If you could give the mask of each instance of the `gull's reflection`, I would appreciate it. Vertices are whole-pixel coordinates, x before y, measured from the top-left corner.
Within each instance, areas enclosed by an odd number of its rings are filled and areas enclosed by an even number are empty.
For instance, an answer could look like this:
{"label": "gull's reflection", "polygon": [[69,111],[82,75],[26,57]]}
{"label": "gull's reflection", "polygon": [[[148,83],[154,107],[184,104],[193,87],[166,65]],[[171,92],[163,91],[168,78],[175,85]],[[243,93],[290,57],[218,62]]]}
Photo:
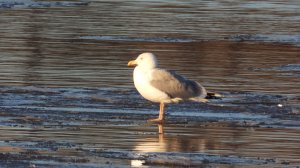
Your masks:
{"label": "gull's reflection", "polygon": [[158,124],[158,131],[159,135],[163,135],[164,133],[164,129],[163,124]]}
{"label": "gull's reflection", "polygon": [[222,135],[226,133],[226,140],[229,139],[233,142],[238,141],[238,142],[246,136],[247,137],[254,132],[250,131],[245,131],[245,129],[229,128],[205,128],[191,127],[187,128],[181,127],[170,127],[166,133],[165,130],[166,125],[161,124],[157,124],[155,129],[156,134],[146,135],[143,140],[135,146],[135,150],[142,152],[183,152],[187,151],[191,152],[204,152],[213,151],[217,153],[222,152],[218,150],[224,148],[232,148],[231,152],[234,153],[236,152],[239,153],[241,149],[239,143],[225,143],[224,139],[222,139]]}
{"label": "gull's reflection", "polygon": [[168,142],[167,144],[164,135],[164,128],[163,124],[159,124],[157,125],[158,129],[158,134],[154,137],[150,137],[146,138],[144,142],[142,143],[140,143],[135,146],[135,150],[142,152],[164,152],[168,151]]}
{"label": "gull's reflection", "polygon": [[[167,147],[167,143],[165,143],[164,134],[164,128],[163,124],[158,124],[158,139],[156,138],[147,139],[151,141],[139,144],[135,147],[135,150],[139,150],[138,151],[147,153],[148,152],[165,152],[168,150]],[[131,166],[134,167],[141,167],[144,165],[145,161],[143,160],[131,160]]]}

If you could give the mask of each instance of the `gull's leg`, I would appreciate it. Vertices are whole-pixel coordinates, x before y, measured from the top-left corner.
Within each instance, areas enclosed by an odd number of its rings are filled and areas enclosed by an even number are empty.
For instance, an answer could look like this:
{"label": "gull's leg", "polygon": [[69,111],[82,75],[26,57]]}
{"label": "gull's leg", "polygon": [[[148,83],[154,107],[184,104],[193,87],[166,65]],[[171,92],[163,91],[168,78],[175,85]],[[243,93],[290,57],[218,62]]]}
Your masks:
{"label": "gull's leg", "polygon": [[162,101],[160,104],[160,109],[159,116],[157,119],[153,119],[147,120],[150,122],[163,123],[164,119],[164,104]]}
{"label": "gull's leg", "polygon": [[162,121],[164,120],[164,103],[162,102],[160,103],[160,107],[159,118],[158,119]]}

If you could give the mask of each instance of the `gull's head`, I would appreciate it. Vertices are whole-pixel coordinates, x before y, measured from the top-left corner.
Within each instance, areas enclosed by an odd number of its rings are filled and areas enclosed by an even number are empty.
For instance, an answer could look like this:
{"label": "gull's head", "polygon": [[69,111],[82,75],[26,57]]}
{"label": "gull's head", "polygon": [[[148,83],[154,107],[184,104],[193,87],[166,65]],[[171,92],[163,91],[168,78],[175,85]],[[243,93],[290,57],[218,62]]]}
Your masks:
{"label": "gull's head", "polygon": [[128,66],[131,67],[138,66],[143,68],[144,69],[152,69],[157,67],[158,65],[157,60],[154,54],[150,53],[143,53],[141,54],[134,60],[128,62]]}

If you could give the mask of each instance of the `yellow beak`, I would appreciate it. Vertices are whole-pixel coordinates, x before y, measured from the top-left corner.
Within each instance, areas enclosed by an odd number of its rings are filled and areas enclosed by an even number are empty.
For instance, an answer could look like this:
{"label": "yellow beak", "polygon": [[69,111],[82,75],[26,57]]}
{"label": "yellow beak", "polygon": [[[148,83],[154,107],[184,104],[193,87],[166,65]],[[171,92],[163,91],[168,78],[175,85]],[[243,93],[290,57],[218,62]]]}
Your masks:
{"label": "yellow beak", "polygon": [[137,65],[137,64],[136,60],[132,60],[128,62],[128,67],[133,67]]}

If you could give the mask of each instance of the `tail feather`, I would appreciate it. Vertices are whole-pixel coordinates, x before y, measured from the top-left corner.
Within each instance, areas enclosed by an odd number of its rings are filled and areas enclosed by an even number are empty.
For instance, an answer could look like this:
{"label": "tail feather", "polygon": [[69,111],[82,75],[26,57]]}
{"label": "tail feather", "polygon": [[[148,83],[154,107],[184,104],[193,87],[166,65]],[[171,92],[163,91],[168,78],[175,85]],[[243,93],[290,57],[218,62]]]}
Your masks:
{"label": "tail feather", "polygon": [[190,101],[205,103],[209,102],[208,98],[209,99],[221,99],[223,96],[220,94],[211,92],[207,92],[205,95],[205,97],[203,97],[204,94],[201,95],[197,97],[189,98]]}
{"label": "tail feather", "polygon": [[221,94],[212,92],[208,92],[205,98],[208,99],[221,99],[223,96]]}

